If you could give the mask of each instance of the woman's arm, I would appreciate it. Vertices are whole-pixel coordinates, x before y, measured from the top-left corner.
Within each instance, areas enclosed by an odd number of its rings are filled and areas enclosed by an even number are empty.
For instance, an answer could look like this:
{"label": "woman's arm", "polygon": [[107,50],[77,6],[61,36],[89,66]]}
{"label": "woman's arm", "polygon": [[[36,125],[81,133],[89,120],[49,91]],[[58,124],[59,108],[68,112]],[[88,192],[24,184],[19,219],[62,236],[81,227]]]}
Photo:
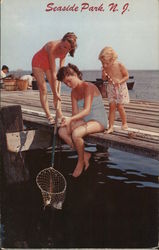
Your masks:
{"label": "woman's arm", "polygon": [[79,108],[78,107],[77,100],[74,95],[74,91],[72,89],[71,96],[72,110],[72,116],[73,116],[79,113]]}
{"label": "woman's arm", "polygon": [[64,66],[65,62],[65,56],[64,58],[60,58],[59,68],[60,66],[60,68]]}
{"label": "woman's arm", "polygon": [[[81,119],[90,113],[91,108],[92,104],[92,102],[94,94],[93,89],[91,86],[86,85],[84,88],[85,88],[84,91],[84,106],[83,110],[82,110],[76,114],[71,117],[71,121],[75,121],[76,120]],[[72,103],[72,110],[76,110],[76,104],[74,100]]]}
{"label": "woman's arm", "polygon": [[[61,126],[66,126],[69,132],[70,132],[70,126],[72,121],[75,121],[81,119],[85,116],[89,114],[91,109],[92,103],[93,98],[94,94],[93,88],[90,86],[86,85],[85,87],[84,94],[84,106],[83,110],[79,112],[79,111],[78,111],[77,100],[73,92],[73,96],[71,97],[72,101],[72,115],[73,113],[72,117],[69,118],[64,120]],[[78,114],[77,112],[76,114],[77,110],[78,112]]]}

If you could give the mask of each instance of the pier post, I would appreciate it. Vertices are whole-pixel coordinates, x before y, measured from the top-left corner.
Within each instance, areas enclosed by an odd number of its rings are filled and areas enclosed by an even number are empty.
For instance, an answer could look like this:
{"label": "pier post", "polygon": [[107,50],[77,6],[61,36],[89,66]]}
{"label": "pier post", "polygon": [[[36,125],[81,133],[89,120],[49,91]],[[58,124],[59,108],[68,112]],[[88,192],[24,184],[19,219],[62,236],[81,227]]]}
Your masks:
{"label": "pier post", "polygon": [[11,184],[24,182],[28,180],[29,178],[29,172],[27,168],[25,166],[25,162],[24,160],[25,154],[24,152],[20,153],[13,153],[8,151],[6,141],[6,133],[9,132],[17,132],[23,130],[23,122],[22,117],[21,106],[20,105],[16,105],[14,106],[9,106],[1,108],[0,113],[0,147],[2,159],[2,166],[3,166],[2,170],[7,184]]}

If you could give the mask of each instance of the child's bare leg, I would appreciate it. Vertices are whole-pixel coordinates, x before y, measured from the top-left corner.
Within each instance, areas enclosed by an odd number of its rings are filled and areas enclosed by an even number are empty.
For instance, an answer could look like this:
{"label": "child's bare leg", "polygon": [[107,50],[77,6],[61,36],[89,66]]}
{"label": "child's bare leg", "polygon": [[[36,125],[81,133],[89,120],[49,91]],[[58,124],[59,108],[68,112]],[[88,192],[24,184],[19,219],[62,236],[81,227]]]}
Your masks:
{"label": "child's bare leg", "polygon": [[123,105],[122,104],[118,104],[117,106],[122,122],[122,129],[126,130],[127,128],[128,130],[127,120],[126,113]]}
{"label": "child's bare leg", "polygon": [[107,133],[112,133],[113,131],[114,122],[115,118],[116,104],[115,102],[111,102],[109,105],[109,127],[107,131]]}

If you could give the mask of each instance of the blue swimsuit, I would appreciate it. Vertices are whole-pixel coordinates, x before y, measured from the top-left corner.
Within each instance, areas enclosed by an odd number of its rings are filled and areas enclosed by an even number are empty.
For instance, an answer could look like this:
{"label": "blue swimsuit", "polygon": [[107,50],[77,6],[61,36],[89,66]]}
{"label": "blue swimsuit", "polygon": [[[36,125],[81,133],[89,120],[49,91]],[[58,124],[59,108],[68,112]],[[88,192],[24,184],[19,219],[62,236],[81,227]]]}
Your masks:
{"label": "blue swimsuit", "polygon": [[[103,125],[106,130],[107,126],[107,114],[105,109],[104,106],[103,102],[102,97],[101,95],[98,96],[94,96],[93,99],[90,113],[82,119],[87,122],[91,120],[94,120],[98,122]],[[80,99],[82,100],[78,100],[78,105],[79,109],[84,107],[84,99]]]}

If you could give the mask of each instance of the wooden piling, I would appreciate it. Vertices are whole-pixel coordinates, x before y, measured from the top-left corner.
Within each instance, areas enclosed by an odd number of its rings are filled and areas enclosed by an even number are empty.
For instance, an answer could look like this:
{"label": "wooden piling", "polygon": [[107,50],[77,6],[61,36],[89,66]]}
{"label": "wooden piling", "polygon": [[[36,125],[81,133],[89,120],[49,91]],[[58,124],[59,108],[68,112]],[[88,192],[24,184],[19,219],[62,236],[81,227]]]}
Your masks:
{"label": "wooden piling", "polygon": [[29,178],[29,172],[25,165],[25,160],[24,162],[25,154],[25,153],[18,152],[20,153],[13,153],[8,151],[7,147],[6,138],[6,133],[11,132],[17,132],[23,130],[23,124],[21,107],[20,105],[16,105],[14,106],[10,106],[2,107],[0,111],[0,142],[1,140],[0,146],[2,158],[2,163],[4,175],[6,179],[6,183],[8,184],[19,183],[27,181]]}

